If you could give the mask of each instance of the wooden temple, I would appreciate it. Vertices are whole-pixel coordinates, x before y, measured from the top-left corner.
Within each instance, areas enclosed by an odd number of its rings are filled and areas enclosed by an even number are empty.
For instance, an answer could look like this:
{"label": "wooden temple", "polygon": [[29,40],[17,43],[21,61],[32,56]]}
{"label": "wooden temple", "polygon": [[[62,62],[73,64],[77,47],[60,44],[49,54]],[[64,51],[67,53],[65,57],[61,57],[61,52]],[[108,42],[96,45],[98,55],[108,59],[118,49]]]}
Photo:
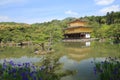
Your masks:
{"label": "wooden temple", "polygon": [[86,21],[76,20],[74,21],[69,23],[67,28],[65,29],[64,30],[64,38],[65,40],[70,39],[87,39],[91,37],[91,35],[90,35],[92,31],[92,28],[91,27],[87,27],[87,22]]}

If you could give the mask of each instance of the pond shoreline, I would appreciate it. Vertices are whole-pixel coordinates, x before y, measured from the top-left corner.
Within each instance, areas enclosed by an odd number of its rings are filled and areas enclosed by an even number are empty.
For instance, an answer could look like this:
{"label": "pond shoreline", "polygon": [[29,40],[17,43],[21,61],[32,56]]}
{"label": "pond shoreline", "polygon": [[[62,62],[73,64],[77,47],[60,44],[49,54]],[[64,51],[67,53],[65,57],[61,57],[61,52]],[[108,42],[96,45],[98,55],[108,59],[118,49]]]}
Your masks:
{"label": "pond shoreline", "polygon": [[87,39],[65,39],[61,41],[63,42],[84,42],[91,41],[98,40],[98,38],[91,38]]}

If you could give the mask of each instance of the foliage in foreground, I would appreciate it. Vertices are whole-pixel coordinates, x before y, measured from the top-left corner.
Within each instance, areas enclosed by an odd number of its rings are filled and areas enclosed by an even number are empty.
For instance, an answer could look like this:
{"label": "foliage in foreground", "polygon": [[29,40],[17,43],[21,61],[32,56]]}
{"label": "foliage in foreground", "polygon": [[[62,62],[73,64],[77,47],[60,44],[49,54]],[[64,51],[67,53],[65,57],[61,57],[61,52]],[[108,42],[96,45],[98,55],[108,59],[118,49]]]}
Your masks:
{"label": "foliage in foreground", "polygon": [[30,63],[16,64],[12,61],[8,62],[4,61],[5,62],[1,65],[0,66],[0,80],[11,80],[9,79],[14,80],[59,80],[59,76],[57,75],[53,72],[51,72],[51,71],[53,67],[51,66],[49,66],[49,72],[46,66],[43,66],[37,67]]}
{"label": "foliage in foreground", "polygon": [[101,62],[95,63],[96,67],[94,69],[95,74],[98,74],[100,78],[100,80],[120,80],[120,59],[114,58],[108,57],[110,58],[106,58],[106,60]]}
{"label": "foliage in foreground", "polygon": [[60,80],[61,78],[62,77],[73,74],[73,72],[71,71],[67,71],[67,70],[63,72],[61,72],[61,68],[62,66],[60,62],[59,63],[59,59],[61,55],[57,54],[57,56],[56,56],[52,54],[53,55],[47,55],[43,56],[41,62],[37,64],[30,63],[26,62],[28,63],[14,63],[13,61],[9,61],[3,60],[5,61],[1,64],[0,65],[0,80]]}

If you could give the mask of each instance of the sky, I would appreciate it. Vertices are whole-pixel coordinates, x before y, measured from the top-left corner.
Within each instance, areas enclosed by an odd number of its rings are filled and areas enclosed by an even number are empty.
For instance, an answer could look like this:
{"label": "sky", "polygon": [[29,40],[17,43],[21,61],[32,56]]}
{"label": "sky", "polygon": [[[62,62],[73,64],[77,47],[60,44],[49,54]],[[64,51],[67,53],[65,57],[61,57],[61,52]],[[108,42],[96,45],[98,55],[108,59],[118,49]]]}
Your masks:
{"label": "sky", "polygon": [[30,24],[34,23],[38,23],[47,22],[56,19],[61,20],[68,17],[75,17],[77,18],[86,16],[99,15],[101,16],[107,14],[105,13],[113,11],[115,12],[120,11],[120,0],[0,0],[0,22],[13,22],[26,23]]}

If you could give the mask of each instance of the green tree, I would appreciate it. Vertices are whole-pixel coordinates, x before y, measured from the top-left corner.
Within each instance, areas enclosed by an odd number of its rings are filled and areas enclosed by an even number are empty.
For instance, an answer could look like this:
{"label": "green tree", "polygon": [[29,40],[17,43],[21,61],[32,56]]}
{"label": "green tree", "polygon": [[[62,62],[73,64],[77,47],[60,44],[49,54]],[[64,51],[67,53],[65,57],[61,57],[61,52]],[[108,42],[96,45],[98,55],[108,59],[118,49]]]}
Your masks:
{"label": "green tree", "polygon": [[[44,52],[44,50],[50,50],[51,49],[53,44],[54,44],[62,39],[63,32],[62,31],[62,27],[58,25],[59,24],[55,21],[54,21],[50,23],[47,23],[47,24],[37,27],[35,28],[37,28],[32,35],[32,38],[34,42],[39,44]],[[45,47],[46,43],[48,45],[47,49]]]}

